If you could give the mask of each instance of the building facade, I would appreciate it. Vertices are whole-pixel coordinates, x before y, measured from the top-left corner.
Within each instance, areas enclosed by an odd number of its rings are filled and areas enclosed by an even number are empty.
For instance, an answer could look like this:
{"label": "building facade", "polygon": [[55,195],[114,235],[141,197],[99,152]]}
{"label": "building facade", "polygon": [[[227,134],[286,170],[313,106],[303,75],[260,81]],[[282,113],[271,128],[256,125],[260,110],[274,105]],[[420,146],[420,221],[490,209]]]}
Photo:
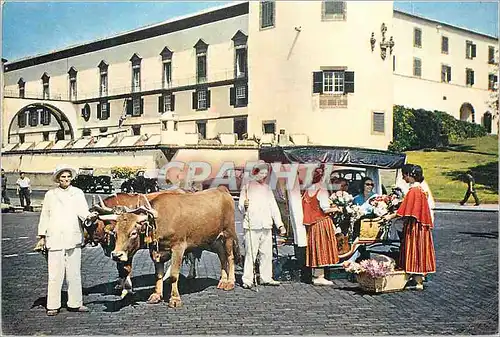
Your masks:
{"label": "building facade", "polygon": [[[156,143],[186,144],[186,139],[213,139],[234,134],[236,139],[257,138],[263,143],[336,145],[386,149],[392,138],[393,104],[399,104],[411,107],[445,111],[457,118],[483,124],[493,133],[499,132],[486,103],[497,78],[493,57],[498,43],[497,38],[396,11],[391,1],[371,2],[321,1],[296,2],[274,1],[252,1],[235,3],[100,40],[54,52],[5,63],[3,78],[3,146],[9,150],[21,149],[25,143],[33,143],[32,148],[43,142],[74,141],[93,138],[112,138],[108,145],[124,145],[122,138],[133,136],[158,139]],[[161,138],[162,133],[169,133],[171,138]]]}

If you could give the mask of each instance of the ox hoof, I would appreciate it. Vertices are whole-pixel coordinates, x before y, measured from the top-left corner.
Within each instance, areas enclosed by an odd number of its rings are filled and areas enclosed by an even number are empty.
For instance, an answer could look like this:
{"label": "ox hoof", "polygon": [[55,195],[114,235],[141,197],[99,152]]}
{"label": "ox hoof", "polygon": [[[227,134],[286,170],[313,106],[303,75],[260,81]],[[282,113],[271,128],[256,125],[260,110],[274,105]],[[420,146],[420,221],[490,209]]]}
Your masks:
{"label": "ox hoof", "polygon": [[161,302],[162,301],[162,297],[158,294],[156,293],[152,293],[154,294],[151,294],[147,302],[149,304],[157,304]]}
{"label": "ox hoof", "polygon": [[178,308],[182,306],[182,302],[180,298],[173,298],[171,297],[169,301],[168,306],[171,308]]}

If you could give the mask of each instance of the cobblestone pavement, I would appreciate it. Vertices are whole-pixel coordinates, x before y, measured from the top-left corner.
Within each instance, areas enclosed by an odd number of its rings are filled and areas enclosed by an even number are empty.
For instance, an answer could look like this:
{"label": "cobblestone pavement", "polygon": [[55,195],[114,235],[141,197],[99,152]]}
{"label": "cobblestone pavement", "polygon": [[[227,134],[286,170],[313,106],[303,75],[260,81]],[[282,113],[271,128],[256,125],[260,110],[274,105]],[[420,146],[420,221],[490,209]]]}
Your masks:
{"label": "cobblestone pavement", "polygon": [[[103,255],[100,247],[84,248],[82,262],[84,301],[91,309],[91,313],[72,313],[63,309],[57,317],[46,317],[44,307],[47,275],[45,259],[31,251],[34,245],[39,213],[2,214],[2,334],[38,335],[43,334],[71,335],[76,334],[146,334],[150,335],[191,334],[332,334],[336,335],[367,334],[427,335],[432,334],[498,334],[498,213],[484,212],[442,212],[437,212],[437,223],[434,235],[437,254],[438,273],[429,280],[424,291],[406,290],[402,292],[374,295],[361,293],[356,284],[344,279],[336,279],[333,287],[319,287],[293,282],[284,282],[280,287],[260,287],[258,292],[237,287],[234,291],[226,292],[215,289],[221,271],[214,253],[204,253],[198,268],[198,278],[194,280],[180,279],[180,286],[183,308],[169,309],[166,302],[156,305],[149,305],[145,303],[153,289],[154,269],[146,251],[140,251],[134,260],[134,294],[122,300],[113,291],[116,274],[114,263]],[[169,286],[165,286],[165,293],[168,301]],[[237,269],[237,279],[241,278],[241,270]],[[183,273],[187,276],[187,269],[183,266]]]}

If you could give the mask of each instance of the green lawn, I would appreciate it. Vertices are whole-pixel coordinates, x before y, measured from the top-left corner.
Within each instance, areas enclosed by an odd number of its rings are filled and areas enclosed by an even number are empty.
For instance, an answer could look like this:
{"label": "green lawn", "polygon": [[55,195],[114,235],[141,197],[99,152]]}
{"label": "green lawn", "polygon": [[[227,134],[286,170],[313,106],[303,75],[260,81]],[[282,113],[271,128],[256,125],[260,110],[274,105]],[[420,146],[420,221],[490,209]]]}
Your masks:
{"label": "green lawn", "polygon": [[[485,203],[498,203],[498,136],[488,136],[478,138],[468,139],[449,146],[443,149],[412,151],[407,151],[408,162],[421,165],[424,170],[424,175],[437,201],[446,202],[459,202],[463,198],[467,185],[460,179],[467,170],[471,170],[473,175],[476,180],[476,186],[480,200]],[[472,196],[468,202],[473,202]]]}

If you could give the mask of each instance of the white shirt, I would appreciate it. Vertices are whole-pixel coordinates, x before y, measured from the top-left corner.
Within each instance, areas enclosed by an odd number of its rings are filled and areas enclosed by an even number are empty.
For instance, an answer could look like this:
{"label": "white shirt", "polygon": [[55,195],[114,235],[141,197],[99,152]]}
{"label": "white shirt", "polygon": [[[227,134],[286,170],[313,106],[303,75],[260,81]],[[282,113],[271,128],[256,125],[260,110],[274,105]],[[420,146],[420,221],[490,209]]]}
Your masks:
{"label": "white shirt", "polygon": [[[273,222],[278,228],[284,226],[281,217],[280,211],[272,191],[268,185],[264,183],[262,184],[255,181],[251,181],[241,189],[238,207],[241,212],[245,214],[243,222],[243,228],[255,230],[264,229],[272,229]],[[249,200],[249,207],[245,213],[244,201]]]}
{"label": "white shirt", "polygon": [[66,189],[56,188],[48,191],[45,195],[38,228],[38,235],[46,235],[46,245],[48,249],[55,250],[68,249],[73,248],[81,244],[83,239],[83,233],[78,219],[84,220],[90,213],[88,209],[88,205],[83,192],[74,186],[70,186]]}
{"label": "white shirt", "polygon": [[26,177],[23,178],[25,179],[18,178],[16,182],[17,185],[21,188],[29,188],[30,186],[30,179]]}
{"label": "white shirt", "polygon": [[[307,246],[307,239],[306,228],[303,223],[303,211],[302,200],[299,181],[297,177],[294,185],[292,189],[287,190],[289,211],[290,215],[290,221],[293,229],[294,239],[294,243],[299,247],[303,247]],[[287,188],[286,183],[284,188]]]}

